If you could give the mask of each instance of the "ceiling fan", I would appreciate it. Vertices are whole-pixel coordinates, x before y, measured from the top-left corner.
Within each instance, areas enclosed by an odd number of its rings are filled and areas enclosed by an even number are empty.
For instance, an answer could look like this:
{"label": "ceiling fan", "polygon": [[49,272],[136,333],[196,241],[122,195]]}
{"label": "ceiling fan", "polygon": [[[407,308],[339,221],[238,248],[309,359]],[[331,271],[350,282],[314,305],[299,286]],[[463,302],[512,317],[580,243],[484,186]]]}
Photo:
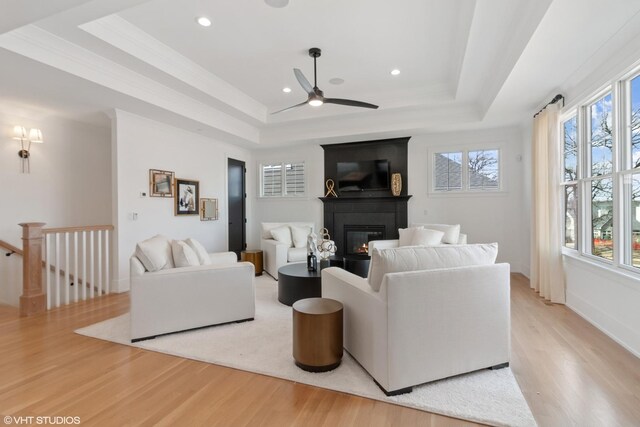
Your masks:
{"label": "ceiling fan", "polygon": [[374,109],[378,109],[377,105],[359,101],[339,98],[325,98],[323,91],[317,87],[317,77],[316,62],[317,58],[321,56],[321,49],[317,48],[311,48],[308,55],[314,58],[314,84],[313,88],[302,72],[298,69],[294,68],[294,73],[298,81],[302,87],[308,94],[308,99],[303,102],[272,113],[270,114],[276,114],[307,104],[315,107],[320,106],[325,103],[328,104],[335,104]]}

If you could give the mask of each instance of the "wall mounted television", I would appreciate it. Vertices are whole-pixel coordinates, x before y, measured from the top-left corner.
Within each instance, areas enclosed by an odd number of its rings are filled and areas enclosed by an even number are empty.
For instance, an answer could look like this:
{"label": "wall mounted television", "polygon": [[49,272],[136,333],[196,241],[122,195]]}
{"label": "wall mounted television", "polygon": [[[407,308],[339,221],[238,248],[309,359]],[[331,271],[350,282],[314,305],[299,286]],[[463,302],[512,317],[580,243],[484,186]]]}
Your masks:
{"label": "wall mounted television", "polygon": [[388,190],[390,187],[389,171],[390,167],[388,160],[371,160],[367,161],[347,162],[337,162],[337,185],[340,192],[376,190]]}

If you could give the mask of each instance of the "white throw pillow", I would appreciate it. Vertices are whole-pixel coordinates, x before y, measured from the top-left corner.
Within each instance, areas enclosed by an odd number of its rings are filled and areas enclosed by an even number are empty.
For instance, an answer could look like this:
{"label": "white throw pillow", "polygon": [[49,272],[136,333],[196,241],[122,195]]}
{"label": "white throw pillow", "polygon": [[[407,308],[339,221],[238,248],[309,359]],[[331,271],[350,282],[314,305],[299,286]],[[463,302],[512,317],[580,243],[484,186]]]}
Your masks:
{"label": "white throw pillow", "polygon": [[173,259],[170,241],[167,237],[161,235],[157,235],[141,242],[136,245],[135,255],[142,263],[147,271],[152,272],[174,267]]}
{"label": "white throw pillow", "polygon": [[408,271],[415,271],[478,265],[487,265],[494,264],[498,253],[498,243],[489,244],[451,245],[428,247],[413,247],[382,249],[373,249],[368,279],[369,284],[374,291],[379,291],[384,275],[390,273]]}
{"label": "white throw pillow", "polygon": [[287,244],[288,247],[292,247],[292,236],[290,227],[286,225],[272,229],[271,230],[271,234],[274,239],[279,242]]}
{"label": "white throw pillow", "polygon": [[[210,257],[204,246],[198,241],[192,238],[185,239],[185,241],[190,248],[194,251],[197,256],[200,265],[210,265],[211,263]],[[175,254],[174,256],[174,262],[175,260]]]}
{"label": "white throw pillow", "polygon": [[412,244],[414,233],[417,230],[425,228],[421,226],[413,227],[403,229],[398,229],[399,235],[399,241],[398,246],[400,247],[407,246],[411,246]]}
{"label": "white throw pillow", "polygon": [[182,241],[174,240],[171,244],[175,266],[178,267],[183,267],[196,266],[200,265],[198,257],[196,253],[186,242]]}
{"label": "white throw pillow", "polygon": [[295,226],[290,226],[293,243],[294,248],[301,248],[307,246],[307,241],[308,237],[311,232],[311,227]]}
{"label": "white throw pillow", "polygon": [[411,245],[414,246],[435,246],[440,244],[445,233],[441,231],[428,229],[416,229],[413,234]]}
{"label": "white throw pillow", "polygon": [[453,225],[443,224],[412,224],[412,226],[421,226],[427,229],[436,230],[444,232],[444,235],[442,241],[443,243],[452,244],[458,244],[459,240],[460,232],[460,224]]}

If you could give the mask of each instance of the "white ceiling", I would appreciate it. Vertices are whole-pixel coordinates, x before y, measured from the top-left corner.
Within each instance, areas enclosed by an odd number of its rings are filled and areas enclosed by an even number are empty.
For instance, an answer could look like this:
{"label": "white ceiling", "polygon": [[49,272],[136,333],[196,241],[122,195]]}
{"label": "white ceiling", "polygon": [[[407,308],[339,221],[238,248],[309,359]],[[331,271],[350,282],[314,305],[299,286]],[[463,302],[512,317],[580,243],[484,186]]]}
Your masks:
{"label": "white ceiling", "polygon": [[[379,0],[319,1],[290,0],[288,8],[273,9],[260,0],[211,1],[195,0],[67,0],[45,7],[35,7],[43,2],[11,0],[0,18],[0,100],[7,105],[45,111],[94,123],[107,121],[101,113],[117,107],[236,143],[257,147],[311,141],[335,141],[479,127],[520,125],[549,99],[606,58],[607,53],[640,35],[640,0],[447,0],[407,0],[392,2]],[[272,116],[271,112],[303,101],[307,98],[291,71],[299,67],[313,83],[313,60],[306,53],[311,46],[323,49],[318,62],[318,85],[329,97],[355,99],[380,105],[378,111],[326,104],[318,108],[307,106]],[[208,29],[198,26],[194,19],[204,14],[214,22]],[[330,84],[330,78],[345,79],[342,85]],[[395,67],[402,71],[396,78],[388,73]],[[290,95],[282,92],[284,85],[292,88]]]}

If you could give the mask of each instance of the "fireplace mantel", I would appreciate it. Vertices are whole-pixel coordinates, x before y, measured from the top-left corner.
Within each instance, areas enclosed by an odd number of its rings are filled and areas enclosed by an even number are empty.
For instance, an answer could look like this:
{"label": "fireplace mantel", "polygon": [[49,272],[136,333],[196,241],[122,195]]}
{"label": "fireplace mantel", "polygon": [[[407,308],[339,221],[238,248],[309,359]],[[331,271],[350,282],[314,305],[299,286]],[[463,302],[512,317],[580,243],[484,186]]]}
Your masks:
{"label": "fireplace mantel", "polygon": [[411,195],[403,196],[382,196],[360,197],[319,197],[324,205],[324,226],[329,232],[337,247],[336,255],[340,256],[344,255],[345,239],[345,229],[355,226],[383,226],[385,231],[385,239],[398,239],[398,228],[407,228],[408,209],[407,205]]}

